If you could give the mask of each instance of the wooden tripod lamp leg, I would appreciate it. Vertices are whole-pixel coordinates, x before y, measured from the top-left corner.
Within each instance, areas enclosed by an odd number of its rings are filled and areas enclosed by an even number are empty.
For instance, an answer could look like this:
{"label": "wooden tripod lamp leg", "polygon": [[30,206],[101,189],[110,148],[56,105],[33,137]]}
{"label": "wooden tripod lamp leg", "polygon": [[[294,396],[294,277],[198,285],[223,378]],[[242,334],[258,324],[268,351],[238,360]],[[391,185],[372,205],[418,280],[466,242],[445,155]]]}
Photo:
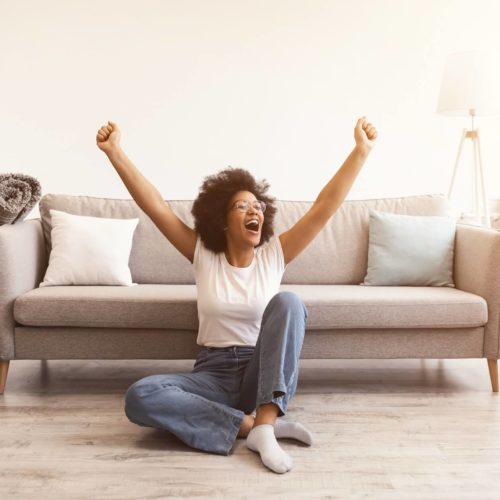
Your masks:
{"label": "wooden tripod lamp leg", "polygon": [[466,133],[467,133],[466,129],[463,129],[462,135],[460,141],[457,155],[454,167],[451,181],[449,187],[447,197],[449,199],[451,199],[452,193],[455,185],[458,167],[462,150],[466,137]]}
{"label": "wooden tripod lamp leg", "polygon": [[[485,180],[485,176],[483,166],[480,144],[479,129],[476,129],[476,135],[474,139],[476,166],[476,174],[478,178],[478,193],[480,197],[482,202],[481,217],[481,223],[487,227],[491,229],[491,220],[489,210],[489,202]],[[484,222],[482,219],[484,216]]]}

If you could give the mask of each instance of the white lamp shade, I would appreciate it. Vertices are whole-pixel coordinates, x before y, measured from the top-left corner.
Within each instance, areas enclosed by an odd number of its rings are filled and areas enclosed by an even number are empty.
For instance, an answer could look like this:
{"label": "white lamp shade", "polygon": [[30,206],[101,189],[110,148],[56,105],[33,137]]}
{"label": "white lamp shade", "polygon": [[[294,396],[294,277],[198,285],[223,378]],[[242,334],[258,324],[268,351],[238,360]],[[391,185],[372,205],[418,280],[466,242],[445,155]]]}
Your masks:
{"label": "white lamp shade", "polygon": [[442,82],[438,102],[437,113],[450,116],[457,116],[470,115],[470,110],[474,110],[474,115],[491,115],[500,114],[500,58],[492,52],[482,51],[470,51],[450,54],[446,58]]}

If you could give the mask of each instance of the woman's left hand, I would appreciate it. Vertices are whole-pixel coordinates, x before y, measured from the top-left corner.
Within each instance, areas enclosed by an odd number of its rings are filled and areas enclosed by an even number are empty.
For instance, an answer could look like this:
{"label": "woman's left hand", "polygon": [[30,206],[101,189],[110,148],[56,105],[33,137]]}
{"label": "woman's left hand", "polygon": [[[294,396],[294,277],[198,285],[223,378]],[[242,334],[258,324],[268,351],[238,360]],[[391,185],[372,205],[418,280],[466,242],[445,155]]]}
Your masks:
{"label": "woman's left hand", "polygon": [[355,128],[354,135],[357,147],[366,151],[369,152],[372,148],[378,135],[376,128],[370,123],[366,120],[366,116],[362,116],[358,121]]}

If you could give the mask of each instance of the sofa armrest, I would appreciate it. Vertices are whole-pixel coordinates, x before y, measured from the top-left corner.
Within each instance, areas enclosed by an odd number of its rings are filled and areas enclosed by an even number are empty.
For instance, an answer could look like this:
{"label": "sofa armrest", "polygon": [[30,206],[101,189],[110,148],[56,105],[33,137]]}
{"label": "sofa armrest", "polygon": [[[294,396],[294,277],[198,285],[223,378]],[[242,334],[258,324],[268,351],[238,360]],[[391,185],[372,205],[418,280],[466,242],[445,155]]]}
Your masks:
{"label": "sofa armrest", "polygon": [[454,254],[454,280],[456,288],[465,291],[479,295],[487,301],[488,313],[488,322],[485,326],[485,334],[483,352],[484,357],[491,359],[499,359],[500,349],[499,341],[500,287],[500,231],[483,227],[461,224],[457,224]]}
{"label": "sofa armrest", "polygon": [[15,299],[20,295],[37,287],[42,280],[47,267],[48,262],[41,222],[41,218],[25,220],[14,224],[0,226],[0,360],[15,359],[13,304]]}

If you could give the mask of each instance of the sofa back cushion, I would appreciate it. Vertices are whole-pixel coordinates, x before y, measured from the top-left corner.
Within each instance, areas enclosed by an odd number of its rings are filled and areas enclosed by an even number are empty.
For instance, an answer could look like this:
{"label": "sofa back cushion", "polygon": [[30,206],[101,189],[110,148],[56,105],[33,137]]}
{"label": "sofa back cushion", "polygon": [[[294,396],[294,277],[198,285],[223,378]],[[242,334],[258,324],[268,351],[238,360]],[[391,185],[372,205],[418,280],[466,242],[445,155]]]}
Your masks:
{"label": "sofa back cushion", "polygon": [[[443,193],[402,197],[361,200],[345,200],[323,229],[306,249],[286,267],[282,283],[287,284],[361,284],[367,271],[369,224],[369,209],[408,215],[427,215],[452,216],[451,206]],[[194,275],[189,261],[176,250],[132,199],[116,199],[58,194],[45,194],[40,201],[40,212],[47,250],[51,250],[51,233],[50,208],[78,215],[114,218],[140,218],[135,232],[129,262],[133,282],[144,284],[195,284]],[[290,201],[276,200],[277,212],[275,219],[275,233],[280,234],[292,226],[313,205],[312,201]],[[190,227],[194,227],[191,211],[193,200],[167,200],[172,210]]]}

